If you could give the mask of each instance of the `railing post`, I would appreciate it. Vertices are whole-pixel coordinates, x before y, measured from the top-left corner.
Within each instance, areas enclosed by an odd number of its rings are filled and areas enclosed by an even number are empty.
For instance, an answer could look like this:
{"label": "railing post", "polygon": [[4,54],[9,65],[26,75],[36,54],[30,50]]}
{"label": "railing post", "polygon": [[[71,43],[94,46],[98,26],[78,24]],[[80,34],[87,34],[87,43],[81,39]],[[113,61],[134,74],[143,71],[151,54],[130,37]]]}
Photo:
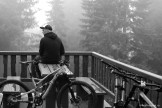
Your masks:
{"label": "railing post", "polygon": [[84,55],[83,58],[83,77],[88,77],[88,55]]}
{"label": "railing post", "polygon": [[98,67],[97,62],[97,58],[95,58],[94,66],[95,66],[94,70],[96,71],[94,71],[95,75],[95,79],[97,79],[97,68],[98,70],[97,65]]}
{"label": "railing post", "polygon": [[[34,65],[32,63],[31,69],[33,77],[37,77],[37,74],[36,74]],[[32,55],[31,57],[32,61],[36,56],[37,55]]]}
{"label": "railing post", "polygon": [[[25,64],[21,64],[21,76],[22,78],[26,78],[27,76],[27,66]],[[27,55],[21,55],[21,61],[26,61],[27,59]]]}
{"label": "railing post", "polygon": [[95,75],[94,72],[94,66],[95,68],[94,63],[94,57],[92,55],[91,60],[91,76],[93,79]]}
{"label": "railing post", "polygon": [[11,76],[16,76],[16,66],[15,68],[16,64],[16,55],[11,55]]}
{"label": "railing post", "polygon": [[159,94],[158,107],[158,108],[162,108],[162,92],[159,93]]}
{"label": "railing post", "polygon": [[79,55],[75,55],[74,58],[74,76],[77,77],[79,76],[79,68],[80,70],[79,65]]}
{"label": "railing post", "polygon": [[7,68],[8,64],[7,66],[8,62],[8,56],[7,55],[3,55],[3,59],[4,69],[3,77],[5,77],[6,79],[7,75],[7,70],[8,72]]}

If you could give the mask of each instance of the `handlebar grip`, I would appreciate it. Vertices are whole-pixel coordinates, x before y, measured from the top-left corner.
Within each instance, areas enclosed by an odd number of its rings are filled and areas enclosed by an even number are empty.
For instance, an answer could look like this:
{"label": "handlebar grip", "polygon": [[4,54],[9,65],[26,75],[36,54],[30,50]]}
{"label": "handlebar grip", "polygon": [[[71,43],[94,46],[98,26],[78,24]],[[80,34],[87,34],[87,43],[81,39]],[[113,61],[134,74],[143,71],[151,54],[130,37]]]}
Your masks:
{"label": "handlebar grip", "polygon": [[21,61],[18,63],[25,64],[33,63],[33,61]]}

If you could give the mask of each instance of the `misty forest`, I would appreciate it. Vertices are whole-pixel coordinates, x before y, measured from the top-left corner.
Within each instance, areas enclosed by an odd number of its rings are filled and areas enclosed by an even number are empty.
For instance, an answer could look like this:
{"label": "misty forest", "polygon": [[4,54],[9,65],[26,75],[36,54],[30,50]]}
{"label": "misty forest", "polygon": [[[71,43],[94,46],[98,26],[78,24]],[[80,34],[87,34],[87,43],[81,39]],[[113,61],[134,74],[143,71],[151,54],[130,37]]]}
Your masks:
{"label": "misty forest", "polygon": [[[51,9],[46,12],[47,18],[47,24],[51,24],[54,29],[53,31],[61,38],[67,51],[94,51],[122,62],[138,67],[142,69],[162,75],[162,13],[162,0],[74,0],[71,2],[73,0],[51,0],[47,2],[51,8]],[[33,7],[40,1],[38,0],[0,0],[0,51],[38,51],[39,42],[43,35],[40,31],[31,32],[35,28],[39,28],[38,23],[35,18],[35,14],[40,10]],[[65,1],[69,5],[65,7]]]}

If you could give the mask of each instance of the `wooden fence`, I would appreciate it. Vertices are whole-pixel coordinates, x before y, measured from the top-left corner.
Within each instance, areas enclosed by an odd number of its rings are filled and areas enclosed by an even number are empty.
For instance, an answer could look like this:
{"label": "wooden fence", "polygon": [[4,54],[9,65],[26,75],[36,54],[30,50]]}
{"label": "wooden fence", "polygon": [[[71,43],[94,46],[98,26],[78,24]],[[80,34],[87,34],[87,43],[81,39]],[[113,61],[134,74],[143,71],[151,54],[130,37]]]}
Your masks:
{"label": "wooden fence", "polygon": [[[108,89],[113,93],[114,93],[114,75],[110,73],[110,69],[109,69],[107,64],[109,64],[126,71],[134,73],[139,75],[142,76],[145,81],[148,82],[160,84],[162,85],[162,76],[157,75],[147,71],[134,67],[129,65],[110,58],[102,55],[95,52],[77,52],[71,51],[73,52],[68,51],[67,53],[66,51],[65,59],[67,59],[69,60],[71,65],[70,68],[71,71],[74,72],[74,76],[81,76],[92,77],[94,78],[102,84],[100,85],[102,85]],[[24,81],[30,81],[29,75],[28,75],[26,66],[20,64],[19,61],[31,60],[39,53],[37,52],[27,52],[5,51],[1,51],[0,54],[0,81],[5,80],[5,79],[8,75],[15,76],[21,76],[23,82]],[[155,92],[151,91],[153,92],[149,93],[149,97],[154,103],[162,108],[162,93]],[[131,83],[129,83],[125,86],[127,86],[126,92],[128,93],[130,86],[131,88],[132,83],[130,80]],[[108,97],[106,98],[104,98],[108,101],[113,101]]]}

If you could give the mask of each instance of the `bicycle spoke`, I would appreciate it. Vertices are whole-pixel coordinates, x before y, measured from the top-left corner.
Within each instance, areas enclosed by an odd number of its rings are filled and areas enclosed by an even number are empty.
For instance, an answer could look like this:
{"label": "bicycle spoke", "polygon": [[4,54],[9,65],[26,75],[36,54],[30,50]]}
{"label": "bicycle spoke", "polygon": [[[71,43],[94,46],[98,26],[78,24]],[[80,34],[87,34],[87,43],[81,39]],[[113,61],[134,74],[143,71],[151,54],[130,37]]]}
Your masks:
{"label": "bicycle spoke", "polygon": [[0,108],[2,108],[6,106],[7,107],[17,107],[17,105],[18,105],[24,108],[31,108],[31,107],[33,103],[32,100],[33,102],[33,98],[31,93],[24,95],[24,92],[25,94],[28,90],[29,91],[28,87],[21,82],[16,80],[7,80],[3,82],[2,82],[0,86],[0,93],[1,93],[3,98],[1,102]]}

